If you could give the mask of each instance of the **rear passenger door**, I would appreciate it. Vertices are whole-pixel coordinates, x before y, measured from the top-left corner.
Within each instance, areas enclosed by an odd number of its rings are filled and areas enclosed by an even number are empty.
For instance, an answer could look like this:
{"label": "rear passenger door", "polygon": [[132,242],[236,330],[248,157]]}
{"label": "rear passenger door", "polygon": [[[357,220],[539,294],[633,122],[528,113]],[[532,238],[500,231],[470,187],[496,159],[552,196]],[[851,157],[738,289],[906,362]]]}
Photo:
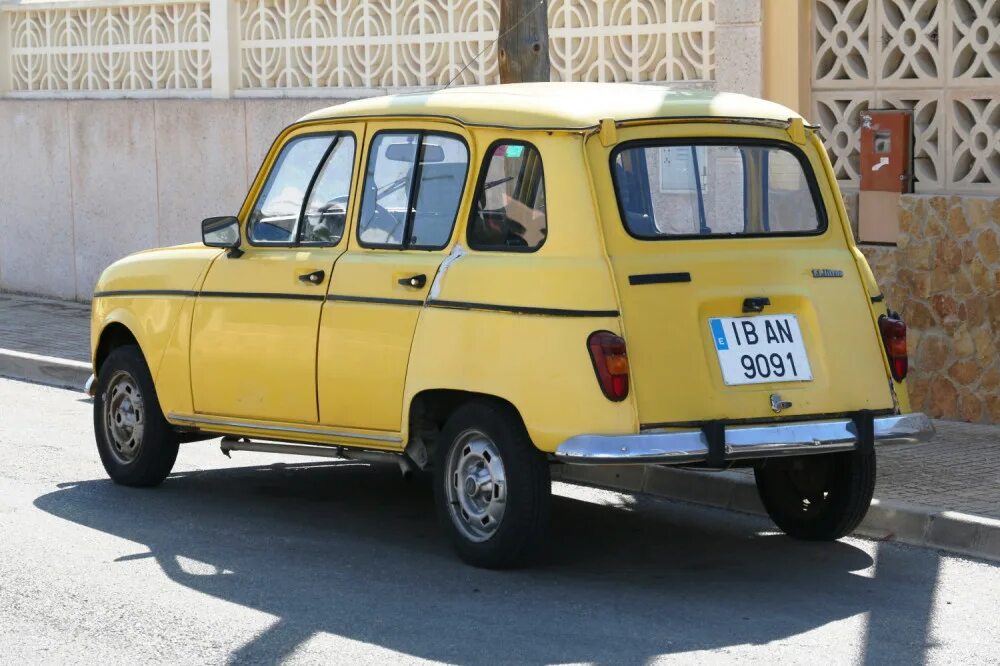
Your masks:
{"label": "rear passenger door", "polygon": [[400,431],[402,397],[411,341],[419,314],[440,266],[453,244],[454,228],[469,177],[469,141],[458,127],[424,123],[404,125],[388,123],[370,128],[360,210],[347,253],[338,259],[321,320],[317,372],[320,422],[329,425],[395,432]]}

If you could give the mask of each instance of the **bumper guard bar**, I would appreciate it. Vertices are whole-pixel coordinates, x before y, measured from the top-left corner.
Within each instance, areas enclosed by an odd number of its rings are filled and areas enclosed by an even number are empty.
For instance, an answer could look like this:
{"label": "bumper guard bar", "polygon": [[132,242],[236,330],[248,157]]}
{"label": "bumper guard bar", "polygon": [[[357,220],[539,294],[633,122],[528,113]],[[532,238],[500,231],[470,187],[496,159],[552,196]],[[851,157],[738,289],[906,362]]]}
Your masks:
{"label": "bumper guard bar", "polygon": [[[555,451],[556,459],[563,462],[581,464],[664,464],[687,465],[708,462],[719,462],[710,453],[712,448],[706,430],[663,429],[623,435],[577,435],[563,442]],[[721,427],[721,457],[723,462],[848,451],[859,447],[859,421],[855,419],[834,420]],[[929,441],[936,431],[931,420],[923,413],[873,417],[871,421],[874,444],[902,444]]]}

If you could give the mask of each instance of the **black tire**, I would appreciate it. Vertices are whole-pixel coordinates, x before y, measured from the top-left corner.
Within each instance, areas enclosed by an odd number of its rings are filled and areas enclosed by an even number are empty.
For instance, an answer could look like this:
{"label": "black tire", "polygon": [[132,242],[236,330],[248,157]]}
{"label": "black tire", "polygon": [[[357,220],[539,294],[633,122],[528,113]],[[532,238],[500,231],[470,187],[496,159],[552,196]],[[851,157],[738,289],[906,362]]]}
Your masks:
{"label": "black tire", "polygon": [[179,441],[177,434],[163,416],[149,369],[139,348],[133,344],[115,348],[103,362],[98,373],[97,388],[94,400],[94,424],[97,447],[102,463],[110,478],[118,484],[137,487],[157,486],[169,475],[177,456]]}
{"label": "black tire", "polygon": [[[434,493],[439,519],[461,559],[474,566],[493,569],[513,568],[525,565],[536,559],[540,553],[548,523],[551,503],[551,482],[547,458],[534,447],[518,414],[504,403],[483,400],[466,403],[453,413],[443,428],[434,456]],[[473,516],[463,512],[467,502],[472,502],[485,493],[471,494],[465,483],[471,481],[472,471],[463,479],[454,473],[454,469],[479,470],[489,478],[480,485],[490,489],[490,499],[484,500],[490,507],[503,505],[500,520],[477,527]],[[497,484],[488,470],[467,466],[474,458],[471,448],[484,446],[485,441],[493,446],[482,452],[490,466],[497,464],[489,453],[499,454],[503,484]],[[460,501],[452,501],[458,491],[466,493]],[[451,456],[456,456],[459,466],[450,466]],[[487,534],[471,534],[479,528]],[[502,497],[503,503],[492,503]]]}
{"label": "black tire", "polygon": [[774,523],[784,532],[794,538],[813,541],[835,540],[850,534],[861,522],[869,509],[874,491],[876,472],[875,452],[870,450],[806,456],[765,461],[754,469],[758,492],[764,506]]}

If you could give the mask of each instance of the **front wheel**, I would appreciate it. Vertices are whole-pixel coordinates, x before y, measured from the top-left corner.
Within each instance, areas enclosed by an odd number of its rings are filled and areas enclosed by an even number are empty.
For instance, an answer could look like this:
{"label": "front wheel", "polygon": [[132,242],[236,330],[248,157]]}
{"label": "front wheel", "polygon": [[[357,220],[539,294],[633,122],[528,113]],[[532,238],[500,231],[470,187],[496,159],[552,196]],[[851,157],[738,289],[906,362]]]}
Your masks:
{"label": "front wheel", "polygon": [[434,490],[439,517],[460,557],[469,564],[486,568],[509,568],[526,564],[538,554],[547,525],[551,493],[551,483],[547,460],[532,444],[519,417],[511,408],[498,403],[478,401],[461,406],[447,421],[435,451]]}
{"label": "front wheel", "polygon": [[874,491],[876,466],[874,450],[857,451],[768,460],[754,468],[757,488],[764,507],[775,524],[788,535],[799,539],[817,541],[836,540],[852,532],[864,518],[871,503]]}
{"label": "front wheel", "polygon": [[153,381],[144,358],[138,347],[130,345],[115,348],[103,362],[99,370],[97,390],[94,401],[94,423],[97,446],[102,463],[111,479],[117,483],[129,486],[153,486],[162,482],[171,471],[177,456],[179,439],[161,412]]}

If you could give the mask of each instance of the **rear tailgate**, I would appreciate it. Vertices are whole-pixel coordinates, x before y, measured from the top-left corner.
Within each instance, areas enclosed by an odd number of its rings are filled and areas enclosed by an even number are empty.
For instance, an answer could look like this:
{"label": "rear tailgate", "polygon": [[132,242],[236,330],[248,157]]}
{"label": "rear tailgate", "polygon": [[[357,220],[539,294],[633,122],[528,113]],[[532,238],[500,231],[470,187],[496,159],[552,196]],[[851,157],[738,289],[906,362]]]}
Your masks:
{"label": "rear tailgate", "polygon": [[[595,138],[587,144],[612,265],[618,289],[639,421],[645,426],[719,420],[837,414],[864,409],[889,410],[894,403],[868,299],[835,205],[830,191],[815,147],[790,145],[787,132],[774,128],[703,125],[700,136],[717,136],[704,147],[693,137],[676,142],[678,132],[692,133],[693,124],[623,130],[618,147],[606,148]],[[743,149],[741,136],[753,136],[758,141]],[[685,192],[688,177],[695,185]],[[624,202],[620,208],[614,185]],[[793,191],[798,177],[802,191]]]}

